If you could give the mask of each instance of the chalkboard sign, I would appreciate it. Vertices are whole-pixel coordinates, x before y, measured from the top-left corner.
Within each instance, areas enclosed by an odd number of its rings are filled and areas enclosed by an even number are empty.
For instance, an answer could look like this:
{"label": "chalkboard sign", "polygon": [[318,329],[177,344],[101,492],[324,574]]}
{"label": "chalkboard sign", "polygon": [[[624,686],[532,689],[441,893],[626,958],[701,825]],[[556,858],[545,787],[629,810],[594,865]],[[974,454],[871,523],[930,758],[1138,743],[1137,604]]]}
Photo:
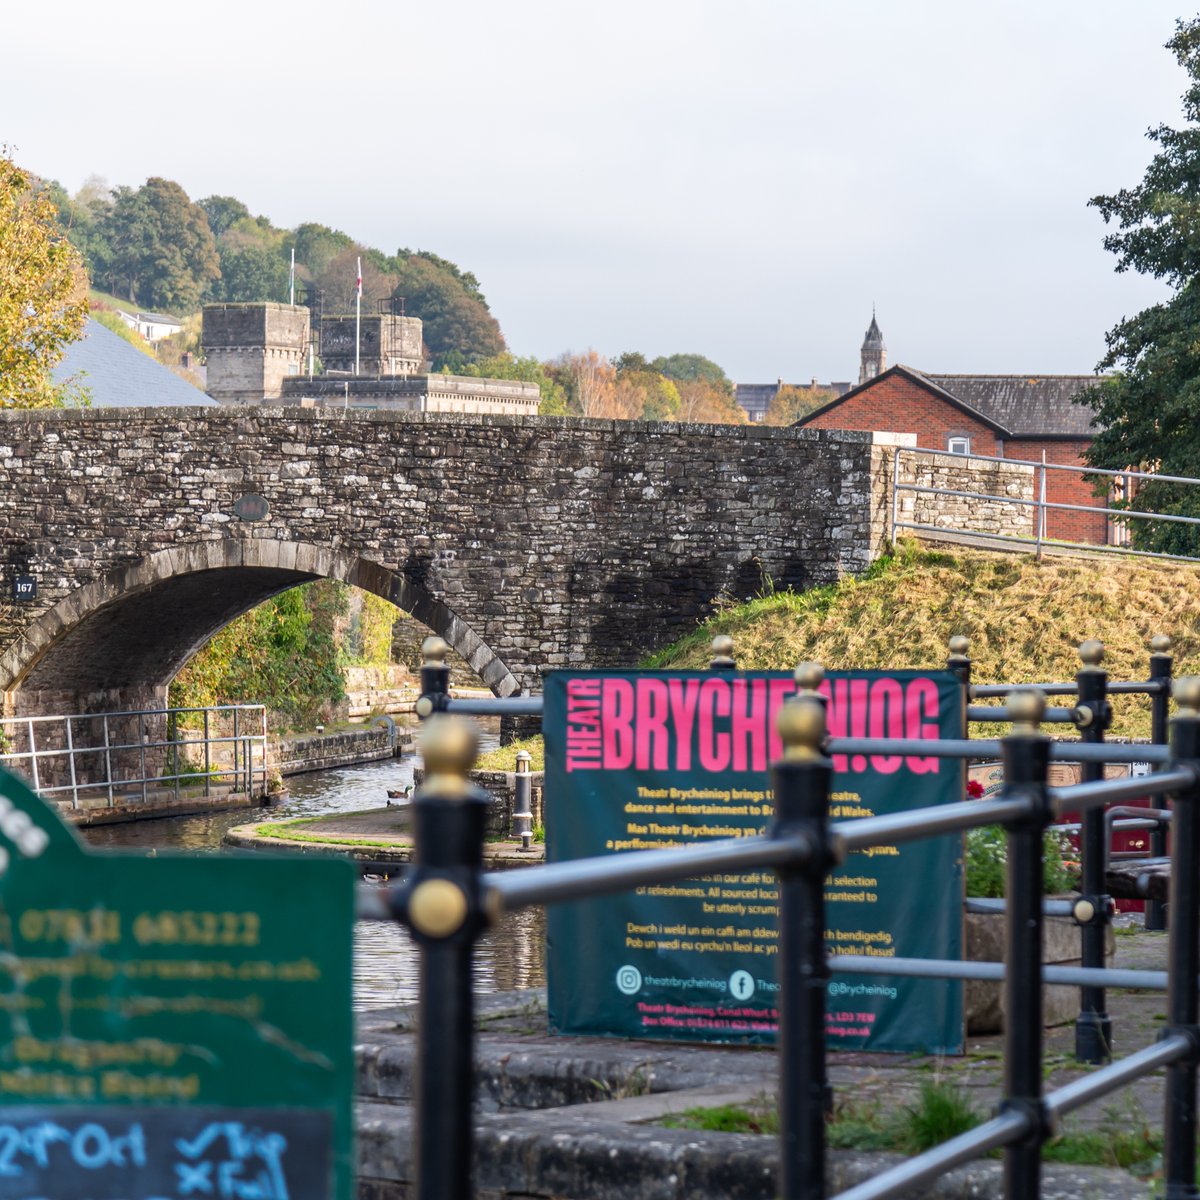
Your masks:
{"label": "chalkboard sign", "polygon": [[0,1200],[184,1200],[191,1197],[267,1200],[329,1200],[331,1194],[331,1119],[326,1113],[280,1109],[112,1108],[105,1110],[25,1106],[0,1109]]}
{"label": "chalkboard sign", "polygon": [[238,1200],[352,1200],[352,954],[355,868],[343,859],[254,854],[162,855],[86,851],[71,828],[21,781],[0,770],[0,1200],[174,1200],[182,1196]]}

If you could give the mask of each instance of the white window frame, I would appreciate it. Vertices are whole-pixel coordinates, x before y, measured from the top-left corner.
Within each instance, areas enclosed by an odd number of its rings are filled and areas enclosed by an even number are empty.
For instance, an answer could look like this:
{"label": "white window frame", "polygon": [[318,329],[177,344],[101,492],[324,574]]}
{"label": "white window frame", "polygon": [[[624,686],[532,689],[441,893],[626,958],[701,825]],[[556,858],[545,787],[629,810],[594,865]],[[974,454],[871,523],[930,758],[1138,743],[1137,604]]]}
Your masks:
{"label": "white window frame", "polygon": [[971,452],[970,444],[971,440],[969,436],[956,435],[947,437],[947,449],[951,454],[969,455]]}

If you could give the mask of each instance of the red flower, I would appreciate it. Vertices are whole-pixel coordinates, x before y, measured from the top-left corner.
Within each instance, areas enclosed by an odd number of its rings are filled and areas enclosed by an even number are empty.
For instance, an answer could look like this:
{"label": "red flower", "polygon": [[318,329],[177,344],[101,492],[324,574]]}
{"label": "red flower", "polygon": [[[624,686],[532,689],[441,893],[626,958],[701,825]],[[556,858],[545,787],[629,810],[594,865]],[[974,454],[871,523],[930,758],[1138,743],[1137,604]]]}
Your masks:
{"label": "red flower", "polygon": [[966,790],[968,799],[978,799],[983,797],[985,789],[981,783],[976,780],[968,780]]}

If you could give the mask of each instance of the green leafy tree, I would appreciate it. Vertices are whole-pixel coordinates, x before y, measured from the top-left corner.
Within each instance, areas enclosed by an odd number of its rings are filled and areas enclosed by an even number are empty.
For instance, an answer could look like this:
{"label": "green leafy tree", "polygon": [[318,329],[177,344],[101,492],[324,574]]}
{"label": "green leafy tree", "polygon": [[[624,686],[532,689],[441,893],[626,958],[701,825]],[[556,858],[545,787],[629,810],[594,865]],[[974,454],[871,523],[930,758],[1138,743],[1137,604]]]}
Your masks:
{"label": "green leafy tree", "polygon": [[338,230],[317,223],[306,223],[297,227],[292,235],[296,253],[298,272],[304,280],[321,286],[321,278],[328,270],[335,257],[344,251],[353,249],[355,244],[352,238]]}
{"label": "green leafy tree", "polygon": [[199,206],[205,213],[213,236],[218,239],[228,230],[240,221],[250,217],[249,209],[240,201],[231,196],[211,196],[198,201]]}
{"label": "green leafy tree", "polygon": [[345,695],[340,653],[334,633],[337,621],[347,613],[346,585],[324,580],[286,591],[231,622],[185,665],[171,685],[171,704],[184,707],[198,707],[220,703],[261,702],[271,710],[276,724],[309,726]]}
{"label": "green leafy tree", "polygon": [[61,360],[64,346],[81,335],[87,316],[86,280],[79,253],[62,232],[56,209],[47,190],[37,188],[32,177],[0,149],[0,407],[47,407],[62,403],[70,390],[52,382],[49,370]]}
{"label": "green leafy tree", "polygon": [[518,358],[506,351],[498,355],[468,362],[461,354],[448,356],[442,368],[446,373],[485,378],[519,380],[538,384],[540,395],[539,415],[565,415],[567,411],[567,393],[564,385],[548,371],[547,366],[533,356]]}
{"label": "green leafy tree", "polygon": [[[1103,242],[1117,257],[1117,272],[1132,270],[1164,281],[1174,289],[1173,297],[1122,321],[1106,334],[1107,353],[1098,368],[1119,370],[1078,398],[1094,410],[1097,434],[1085,457],[1092,466],[1118,470],[1142,467],[1165,475],[1200,476],[1200,231],[1200,21],[1178,21],[1175,36],[1166,44],[1191,80],[1183,97],[1184,128],[1161,125],[1148,131],[1147,137],[1159,147],[1138,186],[1089,201],[1114,228]],[[1154,481],[1141,485],[1134,506],[1186,516],[1200,516],[1200,499],[1195,488]],[[1142,548],[1178,553],[1196,553],[1200,540],[1189,526],[1164,523],[1144,527],[1131,518],[1133,541]]]}
{"label": "green leafy tree", "polygon": [[506,348],[499,324],[486,307],[457,276],[422,254],[404,257],[403,251],[392,263],[399,279],[393,294],[405,298],[407,314],[421,318],[424,324],[423,335],[435,370],[440,370],[447,357],[456,352],[466,361],[500,355]]}
{"label": "green leafy tree", "polygon": [[115,190],[113,207],[101,226],[110,251],[104,277],[112,291],[122,290],[130,301],[153,308],[186,313],[194,310],[221,275],[215,242],[204,209],[191,201],[179,183],[152,176],[140,190],[121,187]]}
{"label": "green leafy tree", "polygon": [[678,382],[693,382],[703,380],[721,388],[732,397],[734,387],[721,367],[710,359],[698,354],[675,354],[670,356],[656,358],[649,366],[668,378]]}

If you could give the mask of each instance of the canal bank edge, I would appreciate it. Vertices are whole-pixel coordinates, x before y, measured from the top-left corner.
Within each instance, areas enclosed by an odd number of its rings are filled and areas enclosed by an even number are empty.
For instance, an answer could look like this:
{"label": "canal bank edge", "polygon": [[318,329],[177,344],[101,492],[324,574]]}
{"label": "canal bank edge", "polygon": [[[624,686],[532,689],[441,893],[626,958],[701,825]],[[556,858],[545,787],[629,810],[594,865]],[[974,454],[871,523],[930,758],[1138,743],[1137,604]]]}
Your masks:
{"label": "canal bank edge", "polygon": [[[413,852],[412,839],[403,827],[407,825],[407,807],[385,807],[278,821],[257,822],[235,827],[225,834],[222,844],[240,849],[342,854],[364,863],[403,865],[411,861]],[[497,870],[539,864],[544,861],[544,845],[535,842],[528,851],[522,849],[519,841],[499,840],[484,843],[484,869]]]}

